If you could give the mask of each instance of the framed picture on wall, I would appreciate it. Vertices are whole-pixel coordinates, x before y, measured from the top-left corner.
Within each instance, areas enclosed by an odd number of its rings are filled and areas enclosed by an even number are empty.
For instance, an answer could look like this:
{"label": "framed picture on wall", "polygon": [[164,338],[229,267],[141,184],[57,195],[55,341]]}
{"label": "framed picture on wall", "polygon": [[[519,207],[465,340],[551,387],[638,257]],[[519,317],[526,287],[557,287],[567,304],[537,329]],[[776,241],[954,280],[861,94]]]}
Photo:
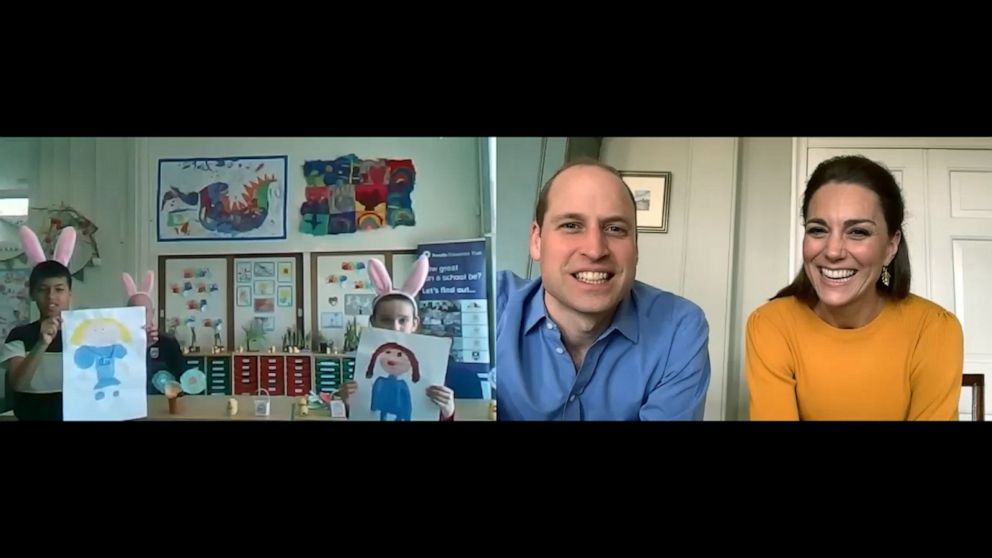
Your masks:
{"label": "framed picture on wall", "polygon": [[291,307],[293,304],[293,288],[290,286],[279,286],[278,288],[277,305],[280,307]]}
{"label": "framed picture on wall", "polygon": [[214,240],[245,241],[268,239],[285,239],[287,235],[287,205],[288,156],[206,157],[158,160],[157,217],[158,242]]}
{"label": "framed picture on wall", "polygon": [[251,286],[237,286],[236,304],[240,307],[251,307],[253,298],[251,290]]}
{"label": "framed picture on wall", "polygon": [[672,176],[671,172],[658,172],[620,171],[621,176],[633,194],[636,208],[637,228],[639,232],[668,233],[668,224],[670,195]]}
{"label": "framed picture on wall", "polygon": [[249,262],[238,262],[236,266],[236,282],[239,284],[250,284],[252,280],[252,264]]}
{"label": "framed picture on wall", "polygon": [[275,282],[271,280],[259,280],[254,282],[254,295],[257,297],[270,297],[275,295]]}
{"label": "framed picture on wall", "polygon": [[254,262],[254,274],[255,278],[270,278],[275,277],[275,262]]}
{"label": "framed picture on wall", "polygon": [[275,302],[274,298],[254,298],[254,309],[256,313],[273,313],[275,310]]}
{"label": "framed picture on wall", "polygon": [[277,266],[278,270],[278,283],[292,283],[294,278],[293,275],[293,266],[292,262],[279,262]]}

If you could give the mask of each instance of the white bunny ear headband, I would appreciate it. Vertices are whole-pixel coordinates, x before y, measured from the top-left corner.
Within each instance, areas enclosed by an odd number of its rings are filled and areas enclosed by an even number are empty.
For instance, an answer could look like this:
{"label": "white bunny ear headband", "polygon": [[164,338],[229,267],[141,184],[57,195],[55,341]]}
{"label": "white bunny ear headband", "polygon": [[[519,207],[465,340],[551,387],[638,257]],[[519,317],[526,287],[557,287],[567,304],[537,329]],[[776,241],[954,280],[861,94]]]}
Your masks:
{"label": "white bunny ear headband", "polygon": [[[32,267],[49,260],[45,255],[37,235],[27,225],[22,225],[19,230],[22,246]],[[76,241],[76,233],[73,227],[65,227],[61,232],[55,246],[53,260],[67,267],[73,254]]]}
{"label": "white bunny ear headband", "polygon": [[373,302],[373,309],[382,297],[390,295],[400,295],[410,300],[413,305],[415,317],[417,313],[417,304],[415,298],[422,288],[426,280],[429,269],[429,260],[425,253],[417,259],[409,276],[406,281],[400,289],[394,288],[393,283],[383,263],[376,259],[370,259],[368,263],[368,272],[375,292],[377,296]]}
{"label": "white bunny ear headband", "polygon": [[147,296],[150,301],[154,300],[151,293],[154,283],[154,272],[150,270],[145,273],[142,284],[141,290],[138,289],[132,276],[126,272],[122,274],[122,279],[127,297],[128,302],[134,295],[142,294]]}

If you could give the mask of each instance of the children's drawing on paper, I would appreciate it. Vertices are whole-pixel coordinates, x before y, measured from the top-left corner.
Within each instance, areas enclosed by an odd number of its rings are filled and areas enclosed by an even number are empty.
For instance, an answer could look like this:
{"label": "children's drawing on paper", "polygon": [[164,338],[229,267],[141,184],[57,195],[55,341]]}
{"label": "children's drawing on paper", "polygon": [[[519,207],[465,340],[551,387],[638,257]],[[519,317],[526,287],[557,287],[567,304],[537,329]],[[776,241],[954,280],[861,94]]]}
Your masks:
{"label": "children's drawing on paper", "polygon": [[370,328],[363,330],[357,353],[355,379],[358,385],[352,406],[352,420],[388,421],[438,420],[439,410],[427,395],[427,388],[431,385],[444,384],[451,339],[403,333],[387,330]]}
{"label": "children's drawing on paper", "polygon": [[270,278],[275,277],[275,262],[256,262],[254,265],[254,272],[255,278]]}
{"label": "children's drawing on paper", "polygon": [[274,298],[254,298],[254,309],[256,313],[273,313],[275,310]]}
{"label": "children's drawing on paper", "polygon": [[146,338],[144,330],[145,312],[143,307],[98,309],[63,312],[63,413],[65,420],[125,420],[147,416],[146,381]]}
{"label": "children's drawing on paper", "polygon": [[374,413],[379,413],[380,421],[385,421],[388,415],[392,414],[396,421],[411,421],[412,405],[409,387],[404,376],[409,374],[409,380],[416,384],[420,379],[419,364],[413,351],[397,343],[387,343],[377,348],[373,354],[366,372],[366,377],[371,379],[374,367],[378,364],[386,374],[377,378],[373,384],[370,409]]}
{"label": "children's drawing on paper", "polygon": [[286,286],[279,286],[278,289],[277,302],[278,306],[283,307],[291,307],[293,304],[293,291],[292,287]]}
{"label": "children's drawing on paper", "polygon": [[175,159],[159,159],[158,190],[158,236],[160,241],[225,239],[234,240],[286,238],[286,182],[287,156],[268,157]]}
{"label": "children's drawing on paper", "polygon": [[94,387],[94,399],[99,400],[107,396],[107,392],[112,391],[114,397],[119,396],[119,390],[115,388],[122,383],[116,377],[116,361],[123,358],[128,354],[124,344],[130,343],[131,339],[126,327],[114,318],[95,318],[84,320],[71,334],[71,342],[76,348],[74,362],[80,370],[94,369],[96,374],[96,383]]}
{"label": "children's drawing on paper", "polygon": [[[335,348],[345,347],[345,334],[349,331],[346,325],[353,324],[360,328],[368,326],[374,297],[369,281],[367,265],[364,256],[320,255],[316,262],[316,296],[318,316],[321,316],[318,332],[328,344],[333,343]],[[385,259],[386,255],[369,253],[369,257]],[[322,314],[334,314],[333,318],[329,315],[325,321]],[[364,288],[356,287],[360,281]],[[296,291],[295,296],[300,297],[300,293]]]}
{"label": "children's drawing on paper", "polygon": [[370,294],[345,294],[345,314],[351,315],[366,316],[371,315],[372,303],[376,295]]}
{"label": "children's drawing on paper", "polygon": [[269,297],[275,295],[275,282],[271,280],[260,280],[254,282],[254,294],[256,297],[261,296]]}
{"label": "children's drawing on paper", "polygon": [[278,281],[281,283],[287,283],[292,282],[293,276],[293,264],[290,262],[278,262]]}
{"label": "children's drawing on paper", "polygon": [[251,286],[237,286],[236,293],[236,302],[237,306],[242,307],[248,307],[252,305],[252,301]]}
{"label": "children's drawing on paper", "polygon": [[340,312],[321,312],[321,318],[320,327],[325,329],[338,328],[344,328],[344,315]]}
{"label": "children's drawing on paper", "polygon": [[[228,275],[226,258],[172,258],[167,260],[162,279],[173,293],[167,296],[162,307],[168,330],[175,337],[182,347],[209,347],[218,328],[205,328],[203,323],[205,319],[224,314],[229,306],[248,308],[252,303],[251,296],[252,284],[237,284],[237,260]],[[245,287],[247,291],[243,295],[241,287]],[[197,342],[192,339],[195,331]]]}
{"label": "children's drawing on paper", "polygon": [[252,282],[252,266],[251,262],[237,262],[236,267],[236,282],[240,284],[247,284]]}

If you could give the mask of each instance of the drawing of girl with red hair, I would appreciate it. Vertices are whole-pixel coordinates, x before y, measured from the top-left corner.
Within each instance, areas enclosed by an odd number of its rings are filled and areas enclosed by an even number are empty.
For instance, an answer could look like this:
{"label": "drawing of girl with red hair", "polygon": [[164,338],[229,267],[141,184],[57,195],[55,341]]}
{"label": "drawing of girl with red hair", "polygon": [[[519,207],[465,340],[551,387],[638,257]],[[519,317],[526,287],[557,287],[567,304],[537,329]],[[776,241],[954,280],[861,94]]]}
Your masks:
{"label": "drawing of girl with red hair", "polygon": [[380,421],[386,421],[388,413],[394,415],[396,421],[411,421],[412,405],[409,386],[402,376],[409,372],[414,383],[420,380],[419,364],[414,353],[407,348],[397,343],[389,342],[378,347],[373,354],[366,372],[366,378],[372,378],[376,362],[380,363],[382,369],[387,375],[379,377],[373,384],[371,399],[371,412],[380,412]]}

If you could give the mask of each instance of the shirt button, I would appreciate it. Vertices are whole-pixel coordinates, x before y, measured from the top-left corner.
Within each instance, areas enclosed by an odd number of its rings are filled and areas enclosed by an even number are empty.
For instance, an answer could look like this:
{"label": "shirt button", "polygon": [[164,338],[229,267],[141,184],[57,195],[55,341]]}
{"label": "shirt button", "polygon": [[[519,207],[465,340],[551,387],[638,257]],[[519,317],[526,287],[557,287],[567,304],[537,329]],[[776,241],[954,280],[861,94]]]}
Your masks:
{"label": "shirt button", "polygon": [[555,349],[558,354],[563,354],[564,351],[563,348],[559,347]]}
{"label": "shirt button", "polygon": [[550,330],[554,329],[554,324],[550,322],[547,322],[546,327]]}
{"label": "shirt button", "polygon": [[569,398],[569,402],[574,402],[575,398],[576,400],[576,395],[574,394],[572,394]]}

